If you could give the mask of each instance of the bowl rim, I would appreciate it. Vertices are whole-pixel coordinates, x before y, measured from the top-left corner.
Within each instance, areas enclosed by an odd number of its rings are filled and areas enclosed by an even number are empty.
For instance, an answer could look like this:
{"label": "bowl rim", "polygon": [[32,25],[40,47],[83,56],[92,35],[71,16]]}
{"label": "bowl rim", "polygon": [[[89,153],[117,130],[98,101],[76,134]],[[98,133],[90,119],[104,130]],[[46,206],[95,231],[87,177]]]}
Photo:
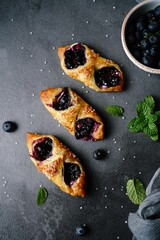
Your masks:
{"label": "bowl rim", "polygon": [[143,63],[141,63],[135,58],[133,56],[128,48],[125,37],[125,32],[127,23],[132,14],[139,8],[144,5],[149,3],[153,3],[153,0],[149,0],[145,1],[145,0],[144,1],[138,4],[129,11],[123,21],[121,31],[121,40],[123,48],[126,54],[131,61],[133,63],[138,67],[143,70],[150,73],[160,74],[160,69],[152,68],[142,64]]}

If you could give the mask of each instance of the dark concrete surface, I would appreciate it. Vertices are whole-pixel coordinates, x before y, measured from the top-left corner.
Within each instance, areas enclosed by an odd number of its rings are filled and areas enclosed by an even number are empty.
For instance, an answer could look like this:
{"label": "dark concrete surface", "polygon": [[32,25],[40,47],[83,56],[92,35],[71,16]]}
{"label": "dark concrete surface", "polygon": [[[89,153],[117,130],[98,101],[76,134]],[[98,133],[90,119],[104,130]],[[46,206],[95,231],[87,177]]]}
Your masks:
{"label": "dark concrete surface", "polygon": [[[160,151],[159,142],[154,142],[142,133],[136,134],[130,133],[127,129],[127,122],[135,116],[136,103],[148,95],[155,96],[157,106],[160,102],[160,77],[156,75],[149,75],[136,67],[129,61],[122,48],[120,36],[121,26],[126,13],[137,3],[132,0],[125,1],[111,0],[81,0],[60,1],[52,0],[0,0],[0,126],[8,119],[18,123],[18,130],[13,133],[4,133],[1,126],[0,140],[0,240],[78,240],[75,234],[75,227],[83,223],[87,224],[90,230],[84,239],[99,240],[131,240],[131,235],[127,223],[128,213],[136,211],[137,207],[127,198],[125,191],[126,179],[135,177],[140,178],[146,187],[155,170],[159,167]],[[88,182],[88,190],[85,198],[72,197],[62,192],[42,174],[38,172],[29,158],[25,139],[27,131],[42,133],[54,134],[75,153],[79,156],[86,170]],[[120,93],[98,93],[86,87],[82,88],[83,84],[63,74],[57,54],[57,47],[76,42],[82,42],[93,48],[103,56],[111,59],[121,65],[125,78],[125,84],[124,91]],[[62,126],[58,127],[58,122],[54,120],[41,103],[39,96],[39,91],[49,87],[63,87],[68,86],[72,88],[97,110],[105,122],[105,140],[97,142],[84,142],[75,140]],[[105,112],[105,107],[110,104],[123,106],[125,110],[125,119],[114,117]],[[36,205],[37,192],[40,184],[47,188],[49,196],[45,204],[41,207]],[[101,161],[94,160],[92,154],[98,148],[103,148],[108,153],[105,159]]]}

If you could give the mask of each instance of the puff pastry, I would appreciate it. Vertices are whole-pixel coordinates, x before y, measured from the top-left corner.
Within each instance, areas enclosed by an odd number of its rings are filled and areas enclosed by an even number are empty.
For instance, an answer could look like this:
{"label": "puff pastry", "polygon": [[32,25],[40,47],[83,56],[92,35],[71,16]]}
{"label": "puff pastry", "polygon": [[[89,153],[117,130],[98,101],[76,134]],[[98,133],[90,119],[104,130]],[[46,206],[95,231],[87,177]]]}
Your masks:
{"label": "puff pastry", "polygon": [[74,43],[74,44],[61,47],[58,48],[58,55],[60,59],[60,63],[63,70],[66,74],[73,78],[82,82],[89,87],[97,91],[105,92],[116,91],[121,91],[123,86],[123,74],[119,66],[111,60],[103,58],[96,53],[92,50],[86,45],[79,43]]}
{"label": "puff pastry", "polygon": [[59,187],[63,191],[73,196],[80,196],[85,197],[85,188],[86,180],[85,173],[81,164],[78,158],[65,146],[61,143],[58,139],[51,135],[42,135],[34,133],[27,133],[27,145],[29,152],[30,157],[32,161],[38,170],[43,173]]}
{"label": "puff pastry", "polygon": [[89,140],[95,141],[98,140],[103,139],[104,131],[104,125],[101,119],[94,109],[88,104],[76,93],[71,89],[66,87],[67,88],[52,88],[40,91],[40,97],[43,103],[47,110],[51,113],[53,117],[59,121],[72,135],[76,137],[76,139]]}

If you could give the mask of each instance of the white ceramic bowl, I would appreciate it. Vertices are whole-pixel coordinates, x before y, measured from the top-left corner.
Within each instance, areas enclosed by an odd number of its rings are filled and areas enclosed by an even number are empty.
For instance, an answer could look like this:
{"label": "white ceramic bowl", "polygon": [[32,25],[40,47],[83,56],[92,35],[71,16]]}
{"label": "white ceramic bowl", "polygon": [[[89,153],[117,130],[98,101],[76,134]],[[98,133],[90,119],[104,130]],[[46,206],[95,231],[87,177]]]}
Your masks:
{"label": "white ceramic bowl", "polygon": [[159,5],[160,5],[160,0],[147,0],[138,4],[133,8],[129,11],[124,20],[122,25],[121,34],[121,39],[124,50],[129,59],[138,67],[143,70],[147,72],[156,74],[160,74],[160,69],[156,69],[154,68],[148,67],[144,65],[134,58],[129,49],[126,42],[126,30],[129,24],[132,20],[133,19],[137,16],[141,14],[145,13],[150,10],[152,10]]}

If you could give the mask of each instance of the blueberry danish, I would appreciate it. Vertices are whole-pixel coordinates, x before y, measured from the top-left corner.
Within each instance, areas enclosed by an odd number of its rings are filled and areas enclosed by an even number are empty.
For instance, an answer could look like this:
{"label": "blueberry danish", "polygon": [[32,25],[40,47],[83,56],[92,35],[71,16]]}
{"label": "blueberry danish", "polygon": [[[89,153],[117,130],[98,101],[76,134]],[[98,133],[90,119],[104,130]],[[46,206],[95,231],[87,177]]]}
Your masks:
{"label": "blueberry danish", "polygon": [[81,164],[78,158],[65,146],[61,143],[58,139],[51,135],[42,135],[34,133],[27,133],[27,145],[29,152],[30,157],[32,161],[38,170],[44,174],[52,181],[63,191],[73,196],[80,196],[85,197],[85,188],[86,180],[85,173]]}
{"label": "blueberry danish", "polygon": [[41,91],[40,96],[41,99],[43,103],[47,110],[51,113],[53,117],[59,121],[76,139],[79,139],[87,141],[89,140],[94,141],[98,140],[103,139],[104,131],[104,127],[103,123],[101,119],[94,109],[88,104],[76,93],[71,89],[69,88],[52,88]]}
{"label": "blueberry danish", "polygon": [[123,86],[123,74],[119,66],[111,60],[103,58],[96,53],[87,46],[83,44],[79,43],[74,43],[74,44],[58,48],[58,54],[60,59],[60,63],[62,68],[66,74],[73,78],[82,82],[89,87],[97,91],[106,92],[117,91],[121,91]]}

